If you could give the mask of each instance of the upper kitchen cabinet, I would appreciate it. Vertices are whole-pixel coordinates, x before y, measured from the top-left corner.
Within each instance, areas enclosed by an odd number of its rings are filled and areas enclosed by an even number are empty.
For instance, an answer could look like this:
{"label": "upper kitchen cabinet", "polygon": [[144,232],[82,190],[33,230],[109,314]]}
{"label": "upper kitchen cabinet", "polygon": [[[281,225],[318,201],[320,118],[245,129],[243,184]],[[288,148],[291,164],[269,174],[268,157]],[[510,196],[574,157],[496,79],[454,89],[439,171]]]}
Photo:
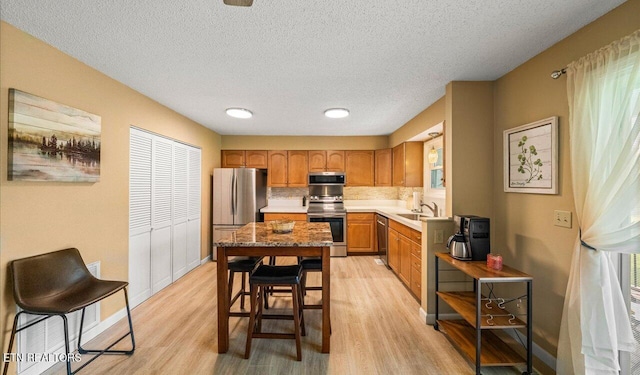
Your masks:
{"label": "upper kitchen cabinet", "polygon": [[245,166],[245,151],[241,150],[221,150],[221,166],[224,168],[239,168]]}
{"label": "upper kitchen cabinet", "polygon": [[309,172],[322,172],[326,171],[326,151],[322,150],[315,150],[313,151],[308,151],[309,168],[308,166]]}
{"label": "upper kitchen cabinet", "polygon": [[374,186],[374,173],[375,175],[374,166],[374,151],[368,150],[345,151],[346,167],[346,186]]}
{"label": "upper kitchen cabinet", "polygon": [[268,168],[267,155],[267,151],[257,150],[249,150],[245,151],[241,150],[221,150],[222,161],[221,164],[223,168],[239,168],[243,167],[264,169]]}
{"label": "upper kitchen cabinet", "polygon": [[416,187],[423,187],[423,142],[405,142],[393,148],[393,186]]}
{"label": "upper kitchen cabinet", "polygon": [[267,175],[268,186],[273,187],[287,187],[288,175],[288,158],[287,151],[277,151],[270,150],[268,153],[268,177]]}
{"label": "upper kitchen cabinet", "polygon": [[392,186],[392,149],[381,149],[379,150],[375,150],[375,186]]}
{"label": "upper kitchen cabinet", "polygon": [[287,151],[288,160],[287,187],[308,187],[308,174],[309,168],[308,155],[308,151]]}
{"label": "upper kitchen cabinet", "polygon": [[316,150],[308,152],[309,162],[309,172],[322,172],[326,171],[337,172],[341,172],[345,171],[345,151],[334,151]]}
{"label": "upper kitchen cabinet", "polygon": [[264,169],[268,168],[268,155],[267,151],[257,150],[246,150],[245,153],[245,159],[246,161],[245,166],[248,168],[255,168]]}
{"label": "upper kitchen cabinet", "polygon": [[345,151],[326,151],[326,171],[335,172],[345,172]]}

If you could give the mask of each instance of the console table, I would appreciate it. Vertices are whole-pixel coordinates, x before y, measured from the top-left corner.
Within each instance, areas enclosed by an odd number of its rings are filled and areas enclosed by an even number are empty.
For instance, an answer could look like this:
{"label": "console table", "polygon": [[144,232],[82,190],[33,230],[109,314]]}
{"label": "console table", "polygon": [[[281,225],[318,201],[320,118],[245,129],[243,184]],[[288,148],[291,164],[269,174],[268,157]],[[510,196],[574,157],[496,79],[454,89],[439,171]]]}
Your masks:
{"label": "console table", "polygon": [[[522,375],[532,375],[532,276],[507,266],[498,271],[486,266],[486,261],[463,261],[454,259],[447,253],[435,253],[435,260],[435,329],[445,333],[449,340],[461,350],[475,364],[476,374],[480,374],[481,366],[510,366],[525,363],[522,357],[491,331],[502,329],[526,329],[526,371]],[[440,291],[440,261],[472,278],[473,291]],[[493,286],[500,283],[526,283],[526,294],[514,297],[499,297],[494,294]],[[460,320],[439,320],[439,302],[440,298],[463,318]],[[507,308],[510,304],[519,303],[526,300],[526,313],[510,312]],[[489,295],[483,295],[483,286],[489,291]]]}

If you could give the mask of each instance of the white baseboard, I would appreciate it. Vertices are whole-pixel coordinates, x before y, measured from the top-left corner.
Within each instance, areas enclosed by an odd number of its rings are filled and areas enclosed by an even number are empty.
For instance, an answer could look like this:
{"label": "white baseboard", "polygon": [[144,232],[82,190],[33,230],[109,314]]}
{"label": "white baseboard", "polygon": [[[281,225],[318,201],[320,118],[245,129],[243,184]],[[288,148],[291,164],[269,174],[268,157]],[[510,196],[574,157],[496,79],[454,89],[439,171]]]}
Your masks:
{"label": "white baseboard", "polygon": [[208,254],[206,257],[201,260],[200,265],[202,265],[208,262],[209,260],[210,262],[210,257]]}
{"label": "white baseboard", "polygon": [[[556,357],[549,353],[534,342],[533,343],[533,355],[539,359],[549,367],[552,369],[556,369]],[[427,314],[425,310],[421,306],[419,313],[422,320],[428,325],[433,325],[435,321],[435,314]],[[518,341],[518,338],[524,342],[527,336],[514,329],[508,329],[503,331],[505,332],[515,340]],[[443,320],[456,319],[461,319],[460,314],[438,314]]]}
{"label": "white baseboard", "polygon": [[[539,359],[549,367],[555,370],[556,368],[556,361],[557,361],[556,357],[549,353],[534,342],[533,343],[533,347],[532,349],[533,355]],[[518,341],[518,336],[523,342],[526,340],[526,336],[517,330],[515,329],[509,329],[504,331],[515,340]]]}

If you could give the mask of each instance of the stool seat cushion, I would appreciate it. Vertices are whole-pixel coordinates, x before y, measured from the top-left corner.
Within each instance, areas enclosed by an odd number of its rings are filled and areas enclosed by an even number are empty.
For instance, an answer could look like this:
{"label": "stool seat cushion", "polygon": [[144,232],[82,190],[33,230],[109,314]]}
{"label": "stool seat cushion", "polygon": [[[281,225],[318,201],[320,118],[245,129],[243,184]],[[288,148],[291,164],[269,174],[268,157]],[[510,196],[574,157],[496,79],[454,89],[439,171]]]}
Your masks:
{"label": "stool seat cushion", "polygon": [[300,263],[301,267],[306,270],[321,270],[322,268],[322,262],[321,258],[305,258],[300,261]]}
{"label": "stool seat cushion", "polygon": [[261,265],[250,275],[250,283],[257,284],[298,284],[300,283],[302,267],[298,265],[276,266],[268,265]]}
{"label": "stool seat cushion", "polygon": [[236,272],[250,272],[254,270],[258,264],[262,261],[263,257],[257,257],[237,256],[228,262],[228,270]]}

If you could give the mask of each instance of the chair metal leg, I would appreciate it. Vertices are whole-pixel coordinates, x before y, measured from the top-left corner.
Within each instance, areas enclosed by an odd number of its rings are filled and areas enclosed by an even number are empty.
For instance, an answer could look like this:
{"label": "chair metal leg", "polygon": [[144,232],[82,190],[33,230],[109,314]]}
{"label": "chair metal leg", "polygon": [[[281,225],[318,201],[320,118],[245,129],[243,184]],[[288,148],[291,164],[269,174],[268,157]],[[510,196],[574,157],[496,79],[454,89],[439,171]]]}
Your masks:
{"label": "chair metal leg", "polygon": [[[70,355],[70,348],[68,328],[68,321],[66,315],[63,314],[59,316],[63,319],[63,325],[65,344],[66,366],[67,371],[67,375],[72,375],[70,358],[69,353]],[[80,370],[83,366],[76,370],[76,372]],[[83,316],[84,314],[84,308],[83,310]]]}
{"label": "chair metal leg", "polygon": [[[8,348],[7,353],[11,353],[15,336],[17,332],[17,327],[19,319],[20,314],[22,314],[22,310],[21,312],[18,312],[14,318],[14,321]],[[3,375],[6,375],[8,370],[9,362],[8,360],[7,362],[5,362],[3,371]]]}
{"label": "chair metal leg", "polygon": [[[94,354],[96,355],[78,368],[75,372],[79,371],[101,355],[106,353],[113,354],[123,354],[130,355],[134,353],[135,349],[135,341],[132,322],[127,290],[123,288],[125,298],[129,328],[129,332],[127,333],[111,344],[105,349],[100,350],[96,349],[84,349],[81,345],[81,341],[85,310],[83,308],[78,339],[78,352],[81,354]],[[128,350],[109,350],[114,346],[128,336],[132,337],[131,338],[132,349]]]}

